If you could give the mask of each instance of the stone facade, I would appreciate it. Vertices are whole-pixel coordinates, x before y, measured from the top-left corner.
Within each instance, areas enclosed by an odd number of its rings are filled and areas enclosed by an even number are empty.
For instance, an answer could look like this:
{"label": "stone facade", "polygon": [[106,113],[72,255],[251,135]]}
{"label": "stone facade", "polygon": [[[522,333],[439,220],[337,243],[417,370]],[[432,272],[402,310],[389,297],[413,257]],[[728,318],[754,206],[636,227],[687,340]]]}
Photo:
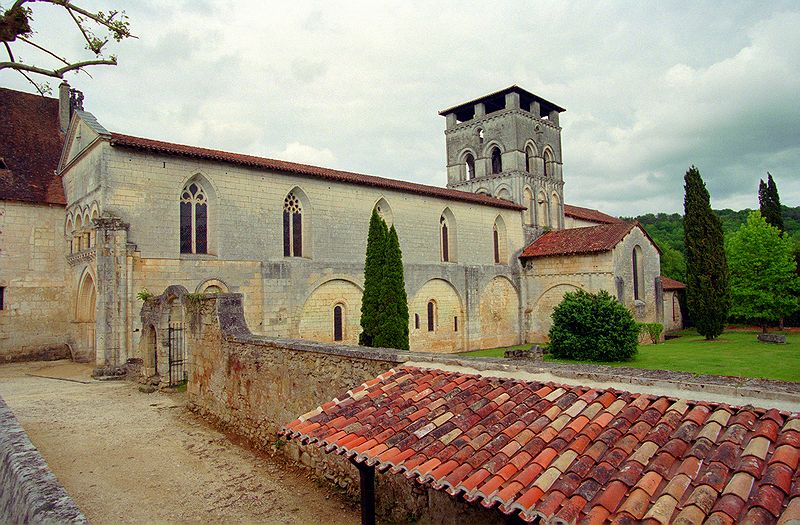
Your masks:
{"label": "stone facade", "polygon": [[70,356],[65,335],[69,332],[72,316],[70,300],[64,285],[67,275],[64,262],[66,253],[63,237],[64,206],[37,204],[0,200],[0,285],[3,289],[3,306],[0,312],[0,362],[30,359],[58,359]]}

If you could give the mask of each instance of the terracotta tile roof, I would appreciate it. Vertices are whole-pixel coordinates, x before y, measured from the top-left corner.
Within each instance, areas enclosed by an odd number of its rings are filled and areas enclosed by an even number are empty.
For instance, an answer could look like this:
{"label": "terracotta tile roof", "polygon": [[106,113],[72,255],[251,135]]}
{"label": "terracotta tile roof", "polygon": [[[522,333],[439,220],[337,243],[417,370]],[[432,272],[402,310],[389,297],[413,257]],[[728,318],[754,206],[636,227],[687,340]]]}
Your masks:
{"label": "terracotta tile roof", "polygon": [[616,223],[623,222],[622,220],[594,209],[593,209],[566,204],[564,204],[564,213],[565,215],[576,219],[600,223]]}
{"label": "terracotta tile roof", "polygon": [[284,435],[386,470],[490,508],[497,506],[506,514],[517,513],[527,522],[540,518],[549,523],[736,523],[740,522],[783,523],[800,517],[800,421],[797,414],[754,408],[563,385],[494,378],[409,367],[391,370],[291,422],[281,431]]}
{"label": "terracotta tile roof", "polygon": [[661,276],[662,286],[665,291],[685,289],[686,285],[679,281],[663,276]]}
{"label": "terracotta tile roof", "polygon": [[0,199],[39,203],[66,204],[61,178],[55,174],[59,161],[64,139],[60,131],[57,99],[0,88],[0,157],[3,161],[0,167]]}
{"label": "terracotta tile roof", "polygon": [[377,187],[416,194],[516,210],[522,210],[526,208],[515,203],[485,195],[391,179],[284,161],[165,142],[114,133],[110,133],[110,142],[112,146],[127,147],[156,152],[230,163],[316,177],[340,182]]}
{"label": "terracotta tile roof", "polygon": [[568,255],[602,252],[612,250],[638,223],[617,222],[610,224],[604,224],[596,226],[568,229],[546,232],[525,248],[520,256],[521,258],[534,257]]}

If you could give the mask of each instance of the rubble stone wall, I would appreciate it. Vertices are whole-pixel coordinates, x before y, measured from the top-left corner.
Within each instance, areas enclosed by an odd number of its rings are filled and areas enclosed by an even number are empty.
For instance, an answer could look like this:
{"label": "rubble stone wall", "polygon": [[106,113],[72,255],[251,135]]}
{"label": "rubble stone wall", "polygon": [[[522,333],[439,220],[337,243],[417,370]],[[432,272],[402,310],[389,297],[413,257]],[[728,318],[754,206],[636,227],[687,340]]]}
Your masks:
{"label": "rubble stone wall", "polygon": [[5,402],[0,397],[0,523],[88,523],[85,517],[49,468],[44,459],[32,443]]}

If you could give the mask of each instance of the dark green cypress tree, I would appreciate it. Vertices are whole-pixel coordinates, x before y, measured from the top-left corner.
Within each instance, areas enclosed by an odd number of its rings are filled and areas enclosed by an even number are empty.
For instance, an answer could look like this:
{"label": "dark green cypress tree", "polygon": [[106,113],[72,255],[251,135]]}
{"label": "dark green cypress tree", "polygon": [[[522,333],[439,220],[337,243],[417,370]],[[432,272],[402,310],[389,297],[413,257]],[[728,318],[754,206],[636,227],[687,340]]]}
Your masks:
{"label": "dark green cypress tree", "polygon": [[731,303],[722,227],[718,218],[713,212],[710,205],[710,197],[698,169],[693,165],[685,174],[684,229],[686,254],[687,290],[687,304],[690,316],[696,325],[698,332],[707,339],[714,339],[722,333]]}
{"label": "dark green cypress tree", "polygon": [[409,314],[404,281],[402,254],[397,233],[393,225],[388,234],[386,245],[385,270],[383,275],[382,298],[384,307],[378,329],[373,340],[374,346],[404,350],[409,350]]}
{"label": "dark green cypress tree", "polygon": [[386,241],[388,236],[386,222],[378,215],[377,210],[373,210],[370,222],[367,244],[364,274],[364,290],[362,298],[360,325],[362,330],[359,336],[359,344],[366,346],[375,346],[374,341],[380,322],[384,303],[382,287],[386,253]]}
{"label": "dark green cypress tree", "polygon": [[762,179],[759,185],[759,200],[760,212],[769,224],[776,227],[782,232],[784,231],[784,225],[780,200],[777,187],[770,173],[768,171],[768,180],[766,184]]}

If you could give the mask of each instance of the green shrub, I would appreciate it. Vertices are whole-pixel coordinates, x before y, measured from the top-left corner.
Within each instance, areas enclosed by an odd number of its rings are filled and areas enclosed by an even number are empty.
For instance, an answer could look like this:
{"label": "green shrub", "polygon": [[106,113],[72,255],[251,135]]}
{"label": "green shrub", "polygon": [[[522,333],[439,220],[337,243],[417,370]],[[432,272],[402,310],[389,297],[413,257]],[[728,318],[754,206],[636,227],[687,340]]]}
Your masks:
{"label": "green shrub", "polygon": [[555,308],[552,316],[553,324],[549,333],[550,340],[549,350],[555,358],[598,361],[618,361],[631,359],[637,352],[639,328],[629,311],[604,290],[594,294],[579,290],[575,292],[566,293],[562,302]]}
{"label": "green shrub", "polygon": [[640,334],[647,335],[654,345],[660,343],[660,338],[664,328],[662,324],[658,323],[638,323]]}

